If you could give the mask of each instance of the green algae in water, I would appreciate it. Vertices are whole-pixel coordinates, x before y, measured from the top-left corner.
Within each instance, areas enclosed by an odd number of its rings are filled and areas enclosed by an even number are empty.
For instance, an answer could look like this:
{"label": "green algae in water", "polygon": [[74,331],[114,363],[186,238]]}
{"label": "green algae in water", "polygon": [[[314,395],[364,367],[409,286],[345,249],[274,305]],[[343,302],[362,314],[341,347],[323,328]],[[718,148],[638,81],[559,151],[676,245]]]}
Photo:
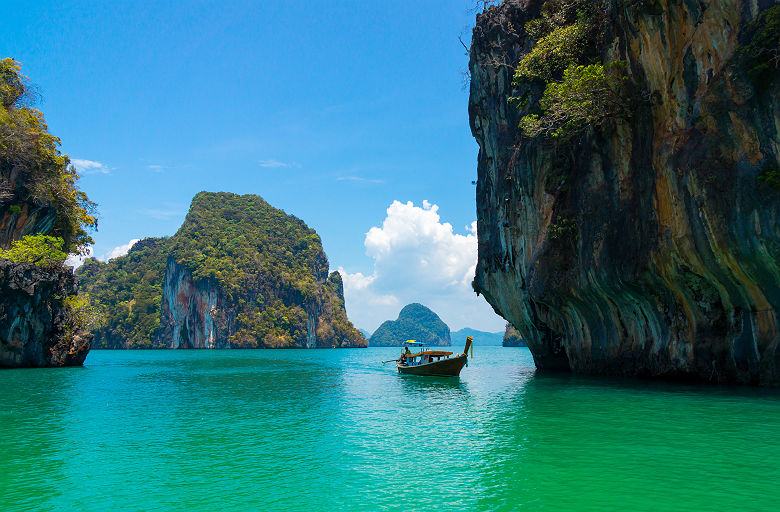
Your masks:
{"label": "green algae in water", "polygon": [[394,356],[399,349],[260,351],[101,351],[90,353],[85,368],[0,371],[0,454],[0,493],[3,510],[103,511],[108,510],[389,510],[404,509],[518,510],[773,510],[776,506],[780,466],[780,392],[745,388],[725,388],[535,375],[529,351],[523,348],[480,347],[460,379],[403,377],[378,362]]}

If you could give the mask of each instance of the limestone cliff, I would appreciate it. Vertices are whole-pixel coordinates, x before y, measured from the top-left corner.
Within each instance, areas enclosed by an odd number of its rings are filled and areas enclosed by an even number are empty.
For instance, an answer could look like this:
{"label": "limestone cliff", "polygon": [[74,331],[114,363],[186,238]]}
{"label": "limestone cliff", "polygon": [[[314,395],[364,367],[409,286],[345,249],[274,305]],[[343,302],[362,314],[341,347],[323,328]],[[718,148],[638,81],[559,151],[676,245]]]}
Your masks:
{"label": "limestone cliff", "polygon": [[[709,381],[774,385],[780,384],[780,317],[780,194],[770,186],[780,158],[780,95],[775,48],[768,48],[766,68],[760,79],[752,78],[740,63],[740,50],[750,43],[758,16],[777,2],[757,0],[669,0],[605,2],[606,27],[601,62],[625,61],[635,101],[632,116],[587,129],[564,146],[524,135],[518,127],[521,117],[537,107],[541,89],[535,84],[512,86],[513,69],[537,42],[526,32],[526,22],[539,17],[542,0],[509,0],[479,15],[473,35],[469,66],[471,78],[469,110],[472,132],[479,144],[477,198],[479,256],[474,286],[498,312],[519,329],[540,369],[564,369],[582,373],[700,379]],[[531,98],[525,105],[510,104],[509,97]]]}
{"label": "limestone cliff", "polygon": [[107,323],[95,331],[102,348],[322,348],[366,346],[367,342],[347,318],[340,275],[336,271],[328,275],[328,262],[317,234],[302,221],[270,205],[258,196],[202,192],[195,196],[186,219],[176,234],[170,238],[141,240],[126,255],[106,263],[89,261],[78,271],[87,292],[106,309]]}
{"label": "limestone cliff", "polygon": [[[78,174],[67,157],[59,152],[60,140],[49,132],[42,113],[32,107],[37,95],[21,71],[21,64],[9,58],[0,60],[0,249],[13,248],[0,259],[0,367],[59,366],[81,365],[89,351],[92,335],[80,329],[87,319],[85,302],[76,298],[77,288],[72,269],[61,265],[66,252],[91,244],[92,240],[87,231],[97,226],[97,220],[93,215],[95,206],[77,186]],[[23,241],[27,235],[49,235],[59,247],[56,251],[35,244],[36,237]],[[46,266],[38,266],[27,262],[35,262]]]}
{"label": "limestone cliff", "polygon": [[[169,258],[165,274],[163,288],[162,318],[161,323],[163,327],[162,338],[170,348],[229,348],[228,340],[234,331],[235,315],[227,315],[225,300],[216,284],[208,279],[197,284],[188,269],[176,263],[173,258]],[[218,326],[221,334],[218,338]]]}
{"label": "limestone cliff", "polygon": [[32,367],[81,365],[89,351],[92,334],[74,328],[75,323],[71,317],[72,312],[65,304],[65,298],[77,293],[77,285],[70,268],[45,269],[28,263],[16,263],[0,259],[0,355],[0,367]]}

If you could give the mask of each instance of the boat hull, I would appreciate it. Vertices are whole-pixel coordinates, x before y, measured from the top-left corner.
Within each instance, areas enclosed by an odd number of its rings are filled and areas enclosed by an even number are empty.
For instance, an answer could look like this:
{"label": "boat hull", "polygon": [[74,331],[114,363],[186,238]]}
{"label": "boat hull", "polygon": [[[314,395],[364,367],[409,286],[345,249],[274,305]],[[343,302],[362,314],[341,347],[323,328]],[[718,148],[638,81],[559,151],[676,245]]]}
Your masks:
{"label": "boat hull", "polygon": [[410,375],[431,376],[451,376],[455,377],[459,376],[460,372],[467,362],[467,355],[462,355],[424,364],[409,366],[397,364],[398,373]]}

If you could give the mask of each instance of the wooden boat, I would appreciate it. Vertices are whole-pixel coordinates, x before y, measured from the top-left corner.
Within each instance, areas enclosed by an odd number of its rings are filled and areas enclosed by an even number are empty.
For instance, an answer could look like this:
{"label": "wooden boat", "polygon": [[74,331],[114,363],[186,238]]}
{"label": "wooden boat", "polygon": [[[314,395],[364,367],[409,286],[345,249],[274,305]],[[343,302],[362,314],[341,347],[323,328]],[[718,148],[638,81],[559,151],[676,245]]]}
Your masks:
{"label": "wooden boat", "polygon": [[[462,354],[456,354],[452,352],[436,350],[427,350],[424,344],[411,340],[404,342],[404,352],[397,361],[397,371],[401,374],[428,376],[459,376],[462,369],[468,363],[468,351],[474,341],[470,335],[466,341],[466,345]],[[421,350],[413,354],[410,347]]]}

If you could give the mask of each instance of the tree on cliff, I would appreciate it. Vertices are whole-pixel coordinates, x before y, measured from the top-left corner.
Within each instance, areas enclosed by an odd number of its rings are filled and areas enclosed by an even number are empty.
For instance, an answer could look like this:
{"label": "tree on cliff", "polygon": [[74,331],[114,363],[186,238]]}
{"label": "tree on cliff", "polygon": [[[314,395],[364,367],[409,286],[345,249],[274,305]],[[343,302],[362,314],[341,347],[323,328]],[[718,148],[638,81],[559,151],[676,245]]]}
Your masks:
{"label": "tree on cliff", "polygon": [[[0,227],[3,232],[15,233],[18,238],[39,232],[61,238],[66,252],[75,252],[94,242],[87,232],[97,227],[97,220],[94,215],[95,205],[77,186],[78,175],[67,156],[59,153],[60,139],[49,133],[42,112],[31,107],[37,96],[33,87],[29,86],[27,77],[21,74],[21,65],[11,58],[0,59]],[[53,218],[53,222],[38,225],[34,222],[24,222],[35,216],[33,212],[43,212],[40,216]],[[0,246],[8,247],[13,240],[0,239]]]}
{"label": "tree on cliff", "polygon": [[[581,132],[589,126],[599,126],[609,119],[628,118],[631,113],[631,103],[627,88],[628,83],[626,62],[620,61],[604,64],[600,62],[600,51],[604,44],[605,23],[609,7],[608,2],[588,0],[547,0],[542,5],[540,16],[526,23],[525,32],[537,41],[528,53],[519,60],[512,83],[522,91],[520,96],[509,100],[526,113],[519,126],[528,137],[551,136],[565,141]],[[522,85],[536,83],[545,89],[537,105],[531,103],[532,89]]]}
{"label": "tree on cliff", "polygon": [[62,265],[68,255],[63,250],[64,242],[62,238],[38,234],[25,236],[20,240],[13,242],[12,247],[7,250],[0,249],[0,258],[7,259],[16,262],[22,262],[31,263],[45,267],[54,267]]}

